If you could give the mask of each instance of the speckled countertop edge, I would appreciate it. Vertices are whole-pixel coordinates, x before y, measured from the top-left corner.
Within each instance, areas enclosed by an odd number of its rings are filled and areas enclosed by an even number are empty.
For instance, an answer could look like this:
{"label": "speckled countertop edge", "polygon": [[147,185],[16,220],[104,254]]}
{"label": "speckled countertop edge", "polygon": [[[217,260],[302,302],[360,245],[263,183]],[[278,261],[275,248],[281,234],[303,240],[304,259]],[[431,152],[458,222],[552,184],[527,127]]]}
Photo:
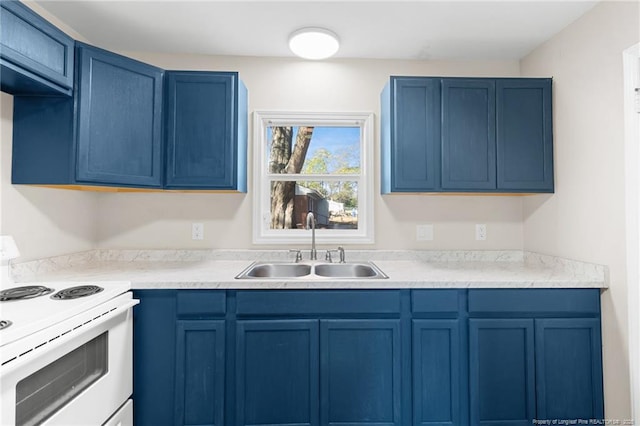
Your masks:
{"label": "speckled countertop edge", "polygon": [[415,251],[393,250],[347,250],[347,261],[371,260],[388,275],[388,279],[365,280],[339,279],[262,279],[238,280],[233,278],[254,261],[291,261],[291,254],[284,250],[93,250],[68,255],[12,264],[12,276],[16,282],[97,281],[105,283],[109,281],[130,281],[133,289],[386,289],[409,288],[608,288],[608,270],[606,266],[515,250],[493,251]]}

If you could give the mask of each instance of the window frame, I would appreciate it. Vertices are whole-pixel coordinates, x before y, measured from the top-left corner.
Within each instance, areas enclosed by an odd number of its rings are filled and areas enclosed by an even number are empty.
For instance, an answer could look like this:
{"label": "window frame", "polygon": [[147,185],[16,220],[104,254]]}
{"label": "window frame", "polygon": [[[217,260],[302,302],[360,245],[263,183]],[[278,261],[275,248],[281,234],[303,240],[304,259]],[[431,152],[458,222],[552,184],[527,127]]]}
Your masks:
{"label": "window frame", "polygon": [[[374,146],[374,114],[366,112],[320,112],[254,111],[253,131],[254,159],[253,177],[254,183],[253,244],[306,244],[311,242],[310,231],[303,229],[270,229],[270,183],[278,180],[311,181],[339,181],[352,180],[357,182],[358,204],[358,229],[352,230],[343,229],[337,230],[326,229],[316,230],[316,244],[374,244],[373,176],[374,172],[373,154]],[[267,127],[275,126],[313,126],[360,127],[360,174],[291,174],[273,175],[268,172],[268,152]]]}

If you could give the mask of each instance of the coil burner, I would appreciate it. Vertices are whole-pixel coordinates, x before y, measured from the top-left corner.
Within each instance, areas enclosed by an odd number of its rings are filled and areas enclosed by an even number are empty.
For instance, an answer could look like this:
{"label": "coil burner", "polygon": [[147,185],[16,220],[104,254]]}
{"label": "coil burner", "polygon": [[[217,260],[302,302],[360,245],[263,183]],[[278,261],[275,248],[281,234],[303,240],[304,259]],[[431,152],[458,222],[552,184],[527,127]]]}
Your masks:
{"label": "coil burner", "polygon": [[70,300],[92,295],[103,291],[103,288],[98,286],[92,285],[83,285],[81,286],[71,287],[59,291],[51,296],[52,299],[59,300]]}
{"label": "coil burner", "polygon": [[33,298],[45,295],[50,293],[55,290],[44,286],[23,286],[7,289],[0,292],[0,301],[6,301],[21,300]]}

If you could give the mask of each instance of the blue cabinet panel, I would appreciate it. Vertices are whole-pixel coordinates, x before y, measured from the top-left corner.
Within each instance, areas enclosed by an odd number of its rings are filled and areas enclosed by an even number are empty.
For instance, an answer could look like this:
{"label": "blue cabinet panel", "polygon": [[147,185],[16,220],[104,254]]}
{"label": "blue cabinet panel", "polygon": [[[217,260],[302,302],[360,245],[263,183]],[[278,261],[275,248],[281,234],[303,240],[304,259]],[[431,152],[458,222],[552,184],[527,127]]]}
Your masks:
{"label": "blue cabinet panel", "polygon": [[177,322],[176,361],[176,380],[175,425],[223,426],[225,373],[225,325],[223,320],[182,320]]}
{"label": "blue cabinet panel", "polygon": [[600,312],[600,289],[471,289],[468,294],[468,307],[469,313],[475,316],[567,316],[597,316]]}
{"label": "blue cabinet panel", "polygon": [[17,95],[70,95],[73,87],[74,63],[74,40],[17,0],[3,0],[0,4],[0,78],[2,91]]}
{"label": "blue cabinet panel", "polygon": [[413,421],[413,426],[462,426],[461,419],[461,405],[460,372],[462,365],[460,350],[461,346],[458,321],[453,319],[437,320],[413,320],[413,349],[412,353],[413,401],[414,410]]}
{"label": "blue cabinet panel", "polygon": [[466,294],[466,290],[448,289],[427,289],[423,290],[411,290],[411,311],[415,313],[431,313],[441,315],[452,315],[457,316],[459,311],[459,300],[462,294]]}
{"label": "blue cabinet panel", "polygon": [[77,180],[81,182],[92,182],[104,184],[120,184],[157,187],[161,186],[162,142],[162,70],[91,46],[80,44],[77,51],[78,61],[78,109]]}
{"label": "blue cabinet panel", "polygon": [[309,290],[305,291],[293,290],[283,290],[275,292],[271,290],[254,290],[252,291],[238,291],[237,296],[237,312],[239,316],[254,315],[296,315],[300,316],[330,314],[348,314],[352,315],[365,314],[398,314],[400,310],[400,290]]}
{"label": "blue cabinet panel", "polygon": [[534,329],[533,319],[469,319],[470,403],[470,417],[472,425],[493,426],[507,425],[512,426],[530,426],[536,414],[535,399]]}
{"label": "blue cabinet panel", "polygon": [[554,183],[552,129],[551,79],[497,79],[497,97],[496,101],[498,130],[497,135],[498,189],[526,190],[542,192],[553,192]]}
{"label": "blue cabinet panel", "polygon": [[174,403],[175,399],[176,333],[175,291],[159,290],[134,291],[134,297],[140,300],[140,304],[134,308],[134,359],[133,398],[135,402],[134,411],[134,422],[136,426],[154,426],[166,424],[175,420]]}
{"label": "blue cabinet panel", "polygon": [[236,425],[288,425],[295,426],[318,425],[319,395],[318,320],[257,320],[253,321],[237,321],[237,359],[236,394],[237,400]]}
{"label": "blue cabinet panel", "polygon": [[246,92],[236,73],[208,72],[191,72],[169,71],[166,75],[166,146],[167,154],[165,187],[170,188],[186,188],[244,190],[245,172],[243,164],[246,163],[246,129],[239,128],[246,125],[246,120],[239,116],[246,116]]}
{"label": "blue cabinet panel", "polygon": [[536,347],[537,419],[604,419],[600,323],[598,319],[590,318],[572,318],[570,319],[539,319],[535,320]]}
{"label": "blue cabinet panel", "polygon": [[177,313],[178,317],[187,318],[205,318],[213,316],[219,316],[226,313],[226,291],[220,291],[184,290],[176,294]]}
{"label": "blue cabinet panel", "polygon": [[373,424],[379,426],[388,425],[400,426],[401,422],[400,368],[401,360],[399,320],[321,320],[321,341],[320,345],[321,361],[320,373],[321,377],[321,424],[325,426],[331,425],[350,426]]}
{"label": "blue cabinet panel", "polygon": [[496,170],[495,137],[496,128],[495,113],[495,82],[491,80],[442,79],[442,189],[455,190],[496,189]]}
{"label": "blue cabinet panel", "polygon": [[390,90],[385,90],[381,100],[384,109],[390,104],[389,114],[391,118],[390,126],[385,124],[386,131],[381,135],[383,164],[382,169],[382,192],[410,192],[435,190],[439,187],[440,163],[440,78],[391,77]]}

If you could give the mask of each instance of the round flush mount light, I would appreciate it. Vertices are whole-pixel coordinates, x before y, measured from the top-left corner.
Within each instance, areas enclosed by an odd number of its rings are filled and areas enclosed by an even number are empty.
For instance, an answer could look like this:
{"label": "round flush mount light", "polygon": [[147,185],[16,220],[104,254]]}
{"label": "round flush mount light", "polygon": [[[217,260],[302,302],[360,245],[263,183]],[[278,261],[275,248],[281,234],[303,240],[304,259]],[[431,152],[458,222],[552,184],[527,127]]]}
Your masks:
{"label": "round flush mount light", "polygon": [[311,27],[300,29],[292,33],[289,38],[289,46],[292,52],[298,56],[307,59],[319,60],[328,58],[334,55],[339,50],[339,42],[336,34],[324,28]]}

